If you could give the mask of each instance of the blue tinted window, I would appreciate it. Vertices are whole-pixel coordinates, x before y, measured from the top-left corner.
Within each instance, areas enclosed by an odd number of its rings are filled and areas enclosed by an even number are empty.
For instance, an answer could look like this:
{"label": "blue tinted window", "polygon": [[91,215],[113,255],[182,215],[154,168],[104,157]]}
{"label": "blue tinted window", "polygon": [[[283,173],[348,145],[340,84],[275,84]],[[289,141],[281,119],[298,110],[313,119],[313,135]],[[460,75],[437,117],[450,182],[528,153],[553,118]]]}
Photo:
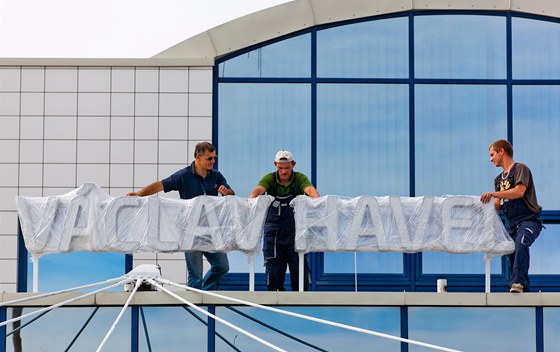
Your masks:
{"label": "blue tinted window", "polygon": [[514,156],[515,160],[525,163],[531,169],[537,193],[539,204],[546,210],[560,210],[560,189],[557,185],[560,172],[560,163],[558,159],[560,152],[560,86],[513,86],[513,134]]}
{"label": "blue tinted window", "polygon": [[[480,308],[442,307],[409,307],[409,338],[415,340],[461,351],[535,351],[535,340],[536,336],[534,308],[494,308],[484,307]],[[409,352],[428,351],[425,347],[409,344]],[[510,338],[503,338],[506,333]]]}
{"label": "blue tinted window", "polygon": [[[472,254],[452,254],[441,252],[422,252],[422,274],[485,274],[485,266],[486,264],[484,254],[480,253]],[[491,259],[491,274],[501,274],[501,257],[499,256]]]}
{"label": "blue tinted window", "polygon": [[305,34],[300,36],[278,42],[240,55],[219,64],[219,77],[310,77],[311,57],[310,34]]}
{"label": "blue tinted window", "polygon": [[[310,344],[315,347],[306,346],[286,336],[271,330],[225,307],[218,307],[216,311],[218,316],[246,330],[287,351],[311,351],[320,349],[331,351],[364,351],[375,345],[375,350],[384,351],[398,351],[400,347],[400,342],[380,337],[373,336],[277,313],[249,307],[234,307],[234,309],[255,319]],[[279,307],[279,309],[322,319],[395,336],[400,336],[400,311],[398,307]],[[259,352],[269,349],[261,344],[221,324],[217,324],[217,331],[226,339],[231,342],[235,341],[235,346],[245,352]],[[231,351],[231,347],[226,345],[221,339],[216,339],[217,343],[216,351]]]}
{"label": "blue tinted window", "polygon": [[[408,121],[408,85],[338,85],[324,84],[318,86],[317,139],[317,185],[320,193],[354,197],[366,194],[375,196],[394,195],[405,196],[409,194]],[[382,272],[387,273],[403,273],[403,259],[401,253],[358,253],[356,259],[352,253],[326,253],[324,257],[324,273],[353,273],[355,269],[360,273]]]}
{"label": "blue tinted window", "polygon": [[408,17],[389,19],[359,23],[323,30],[317,32],[317,77],[335,77],[358,78],[372,77],[385,78],[403,78],[408,77]]}
{"label": "blue tinted window", "polygon": [[456,85],[417,85],[415,99],[415,136],[416,196],[425,195],[439,196],[448,194],[459,195],[479,195],[486,191],[493,189],[493,179],[499,171],[489,162],[488,149],[489,144],[496,139],[507,137],[506,86]]}
{"label": "blue tinted window", "polygon": [[[76,287],[119,277],[125,274],[125,255],[118,253],[73,252],[64,254],[46,255],[39,258],[39,292],[48,292]],[[33,291],[33,267],[32,262],[29,262],[28,269],[28,276],[27,291]],[[123,287],[117,287],[110,290],[113,291],[121,291]],[[90,288],[89,291],[99,290],[102,286]]]}
{"label": "blue tinted window", "polygon": [[560,79],[560,36],[560,25],[556,23],[530,19],[520,18],[512,18],[512,70],[514,79]]}
{"label": "blue tinted window", "polygon": [[[111,328],[123,307],[103,307],[94,312],[95,307],[61,307],[51,310],[41,316],[41,312],[23,320],[21,324],[23,328],[18,332],[6,337],[5,351],[13,352],[30,351],[95,351],[101,344]],[[123,315],[103,347],[103,351],[131,351],[131,320],[130,307]],[[8,319],[27,314],[38,309],[25,307],[19,313],[13,308],[8,309]],[[6,329],[8,334],[12,332],[13,325],[9,324]],[[15,348],[17,341],[22,348]],[[63,300],[54,299],[53,302],[58,302]],[[81,327],[86,328],[79,334]]]}
{"label": "blue tinted window", "polygon": [[[208,320],[207,316],[185,305],[186,306],[164,307],[142,307],[139,316],[139,351],[144,352],[155,350],[166,351],[184,351],[186,345],[190,351],[207,351],[207,325]],[[199,307],[206,311],[206,307]],[[147,337],[145,332],[147,329]],[[148,347],[148,340],[150,344]]]}
{"label": "blue tinted window", "polygon": [[531,275],[538,274],[556,274],[560,273],[560,263],[556,260],[551,260],[551,258],[555,258],[560,251],[560,224],[545,224],[545,228],[541,232],[539,236],[530,249],[531,259],[529,272]]}
{"label": "blue tinted window", "polygon": [[[273,164],[276,152],[282,148],[292,151],[296,162],[295,171],[302,172],[311,178],[311,154],[310,85],[306,84],[220,84],[219,121],[219,140],[218,149],[220,170],[239,197],[248,197],[250,192],[264,175],[276,170]],[[248,272],[247,256],[241,254],[230,256],[230,272]],[[262,253],[257,260],[256,270],[262,271]]]}
{"label": "blue tinted window", "polygon": [[[504,86],[417,85],[416,90],[415,110],[416,122],[415,126],[416,184],[416,195],[478,195],[493,188],[493,179],[499,171],[489,162],[488,145],[499,136],[506,136],[506,90]],[[455,255],[443,253],[423,253],[423,273],[484,273],[485,268],[482,255]],[[492,265],[492,273],[500,272],[499,261],[493,260]]]}
{"label": "blue tinted window", "polygon": [[[489,163],[488,146],[493,140],[513,137],[516,160],[526,163],[533,171],[539,201],[545,210],[560,210],[560,189],[551,186],[560,172],[559,165],[543,155],[560,155],[560,105],[560,86],[544,86],[542,81],[516,83],[516,79],[559,79],[556,57],[560,57],[559,23],[497,15],[465,14],[432,14],[414,13],[412,18],[407,15],[316,29],[316,41],[311,40],[313,33],[275,43],[262,49],[261,53],[297,43],[310,46],[309,53],[316,49],[316,62],[311,61],[306,75],[287,70],[285,74],[263,74],[265,69],[254,69],[260,60],[257,51],[234,57],[234,66],[251,68],[232,75],[220,71],[219,77],[228,77],[228,83],[219,83],[218,132],[221,169],[239,194],[246,195],[265,172],[272,171],[272,156],[280,146],[295,150],[298,169],[311,177],[312,170],[320,195],[358,196],[367,195],[383,196],[388,195],[409,196],[478,195],[493,188],[493,179],[502,170]],[[422,266],[412,266],[416,272],[408,272],[401,253],[325,253],[318,272],[322,274],[405,274],[415,277],[422,274],[485,274],[483,254],[462,255],[427,252],[422,254]],[[232,77],[279,77],[283,82],[258,84],[234,83]],[[545,251],[548,258],[555,253],[555,244],[539,239],[533,252]],[[531,274],[560,272],[534,259]],[[507,28],[512,28],[512,67],[508,67]],[[243,254],[232,254],[240,264],[234,271],[247,272],[248,265]],[[502,260],[495,258],[491,261],[491,273],[502,274]],[[282,83],[297,79],[310,76],[309,84]],[[286,61],[284,52],[276,52],[282,67]],[[240,165],[250,165],[251,171],[248,175]],[[410,36],[409,22],[414,24],[414,35]],[[257,271],[263,260],[260,256],[257,261]],[[539,248],[541,241],[547,249]],[[385,79],[394,79],[390,85]]]}
{"label": "blue tinted window", "polygon": [[302,172],[310,178],[311,162],[311,154],[310,85],[306,84],[220,84],[218,148],[220,170],[239,196],[248,197],[251,190],[255,187],[262,176],[275,170],[273,163],[276,152],[281,149],[287,149],[293,153],[296,164],[294,170]]}
{"label": "blue tinted window", "polygon": [[[402,274],[404,270],[403,265],[403,255],[400,253],[381,253],[371,252],[369,253],[360,252],[356,253],[324,253],[324,274],[358,273],[362,274],[381,273]],[[358,279],[358,286],[360,286],[360,279]]]}
{"label": "blue tinted window", "polygon": [[409,196],[409,131],[408,85],[381,85],[351,84],[339,85],[323,84],[318,86],[317,101],[318,105],[317,118],[317,183],[322,193],[346,196],[372,195],[379,196],[392,195]]}
{"label": "blue tinted window", "polygon": [[447,15],[437,15],[433,16],[415,16],[414,25],[415,74],[416,78],[467,78],[506,79],[506,18],[501,16]]}
{"label": "blue tinted window", "polygon": [[554,307],[543,308],[544,344],[544,351],[551,352],[560,352],[560,347],[558,331],[560,331],[560,308]]}

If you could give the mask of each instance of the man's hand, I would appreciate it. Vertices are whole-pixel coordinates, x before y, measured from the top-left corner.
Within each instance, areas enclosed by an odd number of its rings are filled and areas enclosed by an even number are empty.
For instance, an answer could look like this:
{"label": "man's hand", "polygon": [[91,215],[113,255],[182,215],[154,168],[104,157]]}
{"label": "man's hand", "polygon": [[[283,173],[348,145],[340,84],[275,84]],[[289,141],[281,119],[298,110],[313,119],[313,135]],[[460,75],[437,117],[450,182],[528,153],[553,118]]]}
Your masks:
{"label": "man's hand", "polygon": [[493,192],[484,192],[480,197],[480,201],[485,204],[489,202],[493,197]]}
{"label": "man's hand", "polygon": [[218,188],[218,192],[224,196],[231,195],[232,195],[235,193],[224,185],[222,185]]}

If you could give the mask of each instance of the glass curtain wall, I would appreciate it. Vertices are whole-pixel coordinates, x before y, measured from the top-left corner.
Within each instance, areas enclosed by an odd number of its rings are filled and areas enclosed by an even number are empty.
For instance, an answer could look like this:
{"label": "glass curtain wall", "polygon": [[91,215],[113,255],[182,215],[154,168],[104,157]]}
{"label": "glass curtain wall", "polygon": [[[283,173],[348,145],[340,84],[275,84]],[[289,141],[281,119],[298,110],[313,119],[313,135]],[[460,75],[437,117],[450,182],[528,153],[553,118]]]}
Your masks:
{"label": "glass curtain wall", "polygon": [[[454,12],[434,12],[389,16],[319,27],[220,59],[216,71],[216,110],[214,139],[220,150],[220,167],[241,196],[246,196],[265,173],[274,171],[273,156],[278,149],[290,149],[295,155],[298,170],[310,176],[322,195],[357,196],[409,196],[478,195],[493,188],[493,179],[500,171],[489,162],[488,147],[492,141],[503,138],[513,142],[516,160],[527,164],[532,170],[547,224],[533,248],[531,274],[544,280],[560,273],[540,260],[560,251],[560,241],[556,240],[560,218],[560,189],[552,186],[560,168],[557,156],[560,152],[560,70],[560,23],[549,19],[515,16],[504,13]],[[483,291],[485,265],[482,254],[462,255],[426,252],[410,255],[399,253],[315,253],[312,262],[316,289],[360,290],[426,290],[435,288],[435,278],[445,275],[458,280],[457,290]],[[495,258],[490,262],[494,283],[506,285],[505,258]],[[247,261],[241,255],[233,261],[234,272],[247,272]],[[355,285],[355,272],[361,285]]]}

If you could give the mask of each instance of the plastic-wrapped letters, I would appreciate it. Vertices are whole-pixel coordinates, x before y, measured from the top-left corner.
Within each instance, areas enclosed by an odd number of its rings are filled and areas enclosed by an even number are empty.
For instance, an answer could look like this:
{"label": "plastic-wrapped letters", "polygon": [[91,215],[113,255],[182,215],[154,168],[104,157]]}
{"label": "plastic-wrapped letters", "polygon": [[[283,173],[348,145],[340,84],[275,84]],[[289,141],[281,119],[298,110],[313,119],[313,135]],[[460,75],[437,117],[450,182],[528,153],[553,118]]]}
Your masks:
{"label": "plastic-wrapped letters", "polygon": [[358,252],[402,252],[411,253],[425,251],[439,251],[451,253],[484,253],[490,256],[503,255],[513,252],[515,246],[495,210],[493,203],[482,204],[478,197],[470,196],[424,197],[382,197],[364,196],[353,198],[326,196],[315,199],[305,196],[297,196],[290,204],[294,209],[296,224],[296,251],[301,252],[341,252],[345,251]]}
{"label": "plastic-wrapped letters", "polygon": [[[229,196],[225,197],[201,196],[186,201],[156,197],[110,197],[95,184],[87,183],[79,188],[63,195],[47,197],[15,197],[26,247],[34,255],[80,251],[133,253],[138,252],[173,252],[191,250],[217,252],[242,251],[252,257],[260,252],[262,230],[270,203],[274,198],[266,195],[251,199]],[[496,213],[493,204],[482,204],[476,196],[421,197],[382,197],[364,196],[353,198],[326,196],[315,199],[299,195],[290,204],[294,209],[296,225],[296,250],[300,252],[374,251],[381,252],[402,252],[439,251],[451,253],[484,253],[490,256],[503,255],[513,252],[514,244]]]}
{"label": "plastic-wrapped letters", "polygon": [[63,195],[47,197],[16,197],[16,201],[26,247],[30,253],[38,256],[49,253],[60,253],[76,251],[111,252],[133,253],[138,252],[172,252],[190,250],[197,250],[215,252],[242,251],[250,255],[256,255],[260,250],[260,241],[262,228],[272,197],[266,196],[250,199],[229,196],[225,197],[201,196],[187,200],[179,200],[156,197],[111,197],[103,192],[96,184],[86,183],[79,188]]}

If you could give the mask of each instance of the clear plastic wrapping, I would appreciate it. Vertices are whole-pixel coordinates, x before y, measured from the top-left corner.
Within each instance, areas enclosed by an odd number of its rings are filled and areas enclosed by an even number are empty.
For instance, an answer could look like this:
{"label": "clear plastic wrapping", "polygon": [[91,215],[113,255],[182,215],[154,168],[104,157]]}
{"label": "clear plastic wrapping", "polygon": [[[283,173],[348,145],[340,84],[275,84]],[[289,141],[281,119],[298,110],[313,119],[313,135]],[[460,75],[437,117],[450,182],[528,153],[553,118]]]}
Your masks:
{"label": "clear plastic wrapping", "polygon": [[[81,251],[134,253],[139,252],[173,252],[191,250],[218,252],[241,251],[253,257],[260,252],[262,231],[268,208],[274,197],[264,195],[253,199],[230,196],[223,197],[201,196],[188,200],[179,200],[160,197],[111,197],[93,183],[86,183],[79,188],[63,195],[47,197],[16,197],[17,209],[27,250],[35,255]],[[294,208],[296,224],[296,250],[302,252],[368,251],[385,252],[402,252],[439,251],[453,253],[484,253],[491,256],[513,253],[514,246],[492,204],[482,204],[476,196],[421,197],[382,197],[364,196],[353,198],[326,196],[315,199],[299,195],[290,203]]]}
{"label": "clear plastic wrapping", "polygon": [[133,253],[138,252],[172,252],[190,250],[197,250],[215,252],[225,252],[237,250],[253,255],[259,252],[262,227],[272,197],[266,196],[250,199],[229,196],[223,197],[201,196],[188,200],[177,200],[154,196],[148,197],[110,197],[95,184],[87,183],[79,188],[63,195],[47,197],[16,197],[16,201],[26,247],[33,254],[38,255],[76,251],[113,252]]}
{"label": "clear plastic wrapping", "polygon": [[493,203],[481,204],[479,197],[469,196],[422,197],[383,197],[363,196],[352,198],[333,196],[326,196],[315,199],[304,196],[298,196],[292,202],[296,219],[296,250],[302,252],[356,252],[402,252],[411,253],[425,251],[438,251],[452,253],[484,253],[490,256],[503,255],[513,252],[515,246],[494,208]]}

